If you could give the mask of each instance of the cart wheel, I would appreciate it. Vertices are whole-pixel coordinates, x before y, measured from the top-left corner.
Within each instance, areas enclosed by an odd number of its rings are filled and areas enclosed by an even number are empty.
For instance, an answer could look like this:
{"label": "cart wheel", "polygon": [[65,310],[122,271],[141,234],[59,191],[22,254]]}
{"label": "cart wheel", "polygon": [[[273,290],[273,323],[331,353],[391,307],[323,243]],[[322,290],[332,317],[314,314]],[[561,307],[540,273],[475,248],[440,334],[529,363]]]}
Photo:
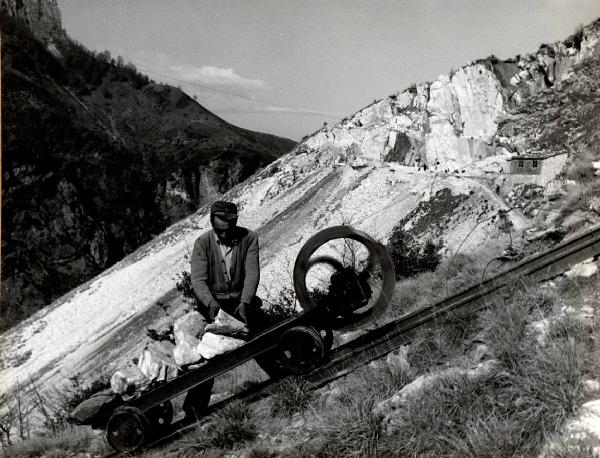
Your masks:
{"label": "cart wheel", "polygon": [[117,451],[121,453],[133,453],[139,451],[148,438],[150,427],[148,420],[140,410],[133,407],[121,407],[116,410],[107,422],[106,431],[107,442]]}
{"label": "cart wheel", "polygon": [[309,371],[322,364],[328,353],[327,344],[319,331],[312,327],[298,326],[290,329],[284,332],[281,337],[277,349],[280,364],[294,374],[301,374]]}

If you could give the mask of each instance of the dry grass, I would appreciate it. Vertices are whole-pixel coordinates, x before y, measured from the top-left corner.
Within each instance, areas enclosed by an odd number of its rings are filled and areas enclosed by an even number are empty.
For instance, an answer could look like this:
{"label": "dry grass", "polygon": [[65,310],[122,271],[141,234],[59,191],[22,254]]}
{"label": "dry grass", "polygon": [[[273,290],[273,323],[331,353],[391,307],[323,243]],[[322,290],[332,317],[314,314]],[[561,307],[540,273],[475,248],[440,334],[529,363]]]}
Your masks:
{"label": "dry grass", "polygon": [[[552,316],[567,304],[576,309],[586,305],[600,310],[598,277],[575,282],[566,282],[555,288],[515,281],[509,290],[500,292],[487,300],[488,309],[476,314],[453,314],[418,333],[406,354],[413,370],[396,372],[386,364],[380,363],[361,369],[338,383],[329,397],[311,404],[312,416],[306,426],[311,434],[311,440],[286,450],[283,456],[424,456],[488,457],[509,456],[537,456],[544,445],[546,438],[557,433],[566,420],[574,416],[583,401],[582,381],[584,377],[598,376],[598,326],[566,316],[551,322],[544,347],[540,345],[531,323]],[[419,373],[435,374],[438,366],[459,365],[471,343],[475,340],[487,346],[489,356],[497,361],[495,369],[475,377],[463,372],[446,372],[405,403],[393,415],[391,435],[382,430],[381,418],[373,415],[373,406],[411,381]],[[578,456],[589,456],[589,447],[583,446],[573,451]]]}
{"label": "dry grass", "polygon": [[506,296],[498,295],[494,306],[481,315],[480,322],[484,342],[500,365],[497,371],[475,379],[464,374],[451,374],[440,378],[421,395],[410,400],[399,412],[394,421],[399,426],[394,435],[381,438],[378,451],[382,455],[440,456],[530,456],[538,453],[547,434],[558,431],[566,419],[574,415],[583,399],[581,380],[587,351],[583,344],[585,337],[580,328],[572,328],[567,338],[554,336],[545,347],[539,347],[527,324],[541,315],[540,309],[548,307],[548,294],[536,294],[524,285],[514,291],[508,303]]}
{"label": "dry grass", "polygon": [[254,439],[257,434],[257,429],[256,424],[250,404],[239,401],[233,401],[218,411],[212,414],[204,420],[199,425],[198,429],[189,434],[181,442],[185,454],[205,453],[213,449],[231,449],[247,441]]}
{"label": "dry grass", "polygon": [[333,457],[368,456],[373,454],[379,440],[379,418],[373,411],[374,405],[387,398],[414,379],[414,372],[406,371],[400,365],[381,362],[359,369],[335,385],[334,391],[311,404],[314,409],[312,419],[305,425],[313,440],[287,451],[283,456],[306,456]]}
{"label": "dry grass", "polygon": [[107,453],[110,449],[104,438],[103,434],[99,435],[95,433],[88,427],[68,427],[53,434],[45,436],[36,436],[31,438],[26,441],[18,442],[11,446],[4,449],[7,458],[13,457],[18,458],[37,457],[44,456],[48,458],[55,458],[70,457],[79,453],[91,453],[97,455]]}
{"label": "dry grass", "polygon": [[295,377],[289,377],[279,382],[271,389],[270,404],[270,410],[272,415],[278,415],[286,417],[291,417],[295,413],[304,411],[311,403],[314,399],[314,393],[313,386],[303,379]]}
{"label": "dry grass", "polygon": [[419,328],[408,350],[407,357],[408,361],[418,374],[424,373],[436,370],[439,366],[462,357],[470,346],[477,330],[476,322],[471,313],[462,311],[454,311],[429,325]]}
{"label": "dry grass", "polygon": [[500,263],[496,262],[489,263],[494,259],[495,254],[500,252],[503,247],[499,244],[491,247],[484,253],[475,253],[471,255],[459,253],[441,263],[439,267],[433,272],[427,272],[397,282],[392,303],[392,311],[397,318],[408,312],[433,303],[482,281],[482,275],[488,278],[495,272],[504,266]]}

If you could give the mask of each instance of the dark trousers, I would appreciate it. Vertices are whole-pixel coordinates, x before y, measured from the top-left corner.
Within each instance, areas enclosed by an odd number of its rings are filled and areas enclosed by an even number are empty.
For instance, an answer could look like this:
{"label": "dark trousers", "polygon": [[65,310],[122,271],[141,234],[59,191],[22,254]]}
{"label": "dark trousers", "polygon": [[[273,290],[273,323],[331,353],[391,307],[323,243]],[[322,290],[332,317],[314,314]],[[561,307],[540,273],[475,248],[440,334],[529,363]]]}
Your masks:
{"label": "dark trousers", "polygon": [[182,406],[182,410],[184,411],[186,419],[194,420],[199,418],[202,416],[202,412],[208,407],[210,400],[212,390],[214,383],[214,379],[211,379],[189,390],[188,391]]}
{"label": "dark trousers", "polygon": [[[242,311],[239,307],[239,301],[225,301],[219,302],[222,309],[239,320],[246,323],[249,330],[250,336],[257,334],[268,327],[268,324],[265,313],[261,310],[262,301],[258,296],[254,296],[252,302],[246,305]],[[186,418],[195,419],[199,418],[209,404],[211,393],[214,383],[214,379],[210,380],[189,390],[183,404],[182,408],[186,415]]]}

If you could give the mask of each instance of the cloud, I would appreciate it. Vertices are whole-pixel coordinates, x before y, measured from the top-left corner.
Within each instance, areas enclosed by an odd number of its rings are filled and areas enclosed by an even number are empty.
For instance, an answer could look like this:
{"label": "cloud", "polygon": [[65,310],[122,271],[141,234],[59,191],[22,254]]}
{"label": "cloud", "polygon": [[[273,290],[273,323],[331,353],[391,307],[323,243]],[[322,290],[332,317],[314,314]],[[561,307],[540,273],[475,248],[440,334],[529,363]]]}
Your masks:
{"label": "cloud", "polygon": [[261,113],[288,114],[299,115],[318,116],[332,119],[333,118],[341,119],[344,115],[340,113],[322,111],[299,108],[286,107],[280,106],[264,105],[257,101],[256,105],[251,107],[231,107],[231,106],[218,109],[219,113],[234,113],[238,114]]}
{"label": "cloud", "polygon": [[162,69],[166,68],[170,64],[170,60],[169,56],[164,53],[144,50],[140,50],[133,53],[131,60],[142,66],[149,66],[155,68]]}
{"label": "cloud", "polygon": [[232,68],[222,68],[211,66],[196,67],[188,65],[176,65],[174,66],[169,66],[169,70],[173,77],[192,83],[217,86],[233,86],[249,90],[256,89],[262,89],[267,86],[266,82],[260,79],[256,79],[246,78],[240,75]]}

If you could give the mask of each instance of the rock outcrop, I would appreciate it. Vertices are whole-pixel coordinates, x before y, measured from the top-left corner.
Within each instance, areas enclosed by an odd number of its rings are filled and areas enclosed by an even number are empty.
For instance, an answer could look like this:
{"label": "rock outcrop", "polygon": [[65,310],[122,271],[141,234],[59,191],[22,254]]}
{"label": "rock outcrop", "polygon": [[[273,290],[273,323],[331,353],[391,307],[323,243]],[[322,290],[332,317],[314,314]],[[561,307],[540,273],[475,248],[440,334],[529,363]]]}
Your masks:
{"label": "rock outcrop", "polygon": [[[493,56],[470,63],[446,75],[440,75],[435,81],[420,84],[375,102],[334,126],[325,127],[304,141],[303,145],[313,151],[333,150],[353,162],[358,156],[376,164],[385,161],[392,161],[411,166],[424,166],[436,170],[455,170],[487,157],[512,152],[524,152],[531,144],[524,138],[507,138],[497,131],[510,114],[510,111],[529,98],[561,85],[570,75],[575,65],[596,54],[600,27],[597,22],[584,29],[581,38],[541,46],[538,52],[502,62]],[[554,149],[545,152],[561,152]]]}
{"label": "rock outcrop", "polygon": [[46,44],[48,44],[55,40],[66,38],[66,35],[62,27],[61,13],[58,7],[57,0],[2,0],[2,11],[9,15],[20,19],[28,26],[35,36]]}

